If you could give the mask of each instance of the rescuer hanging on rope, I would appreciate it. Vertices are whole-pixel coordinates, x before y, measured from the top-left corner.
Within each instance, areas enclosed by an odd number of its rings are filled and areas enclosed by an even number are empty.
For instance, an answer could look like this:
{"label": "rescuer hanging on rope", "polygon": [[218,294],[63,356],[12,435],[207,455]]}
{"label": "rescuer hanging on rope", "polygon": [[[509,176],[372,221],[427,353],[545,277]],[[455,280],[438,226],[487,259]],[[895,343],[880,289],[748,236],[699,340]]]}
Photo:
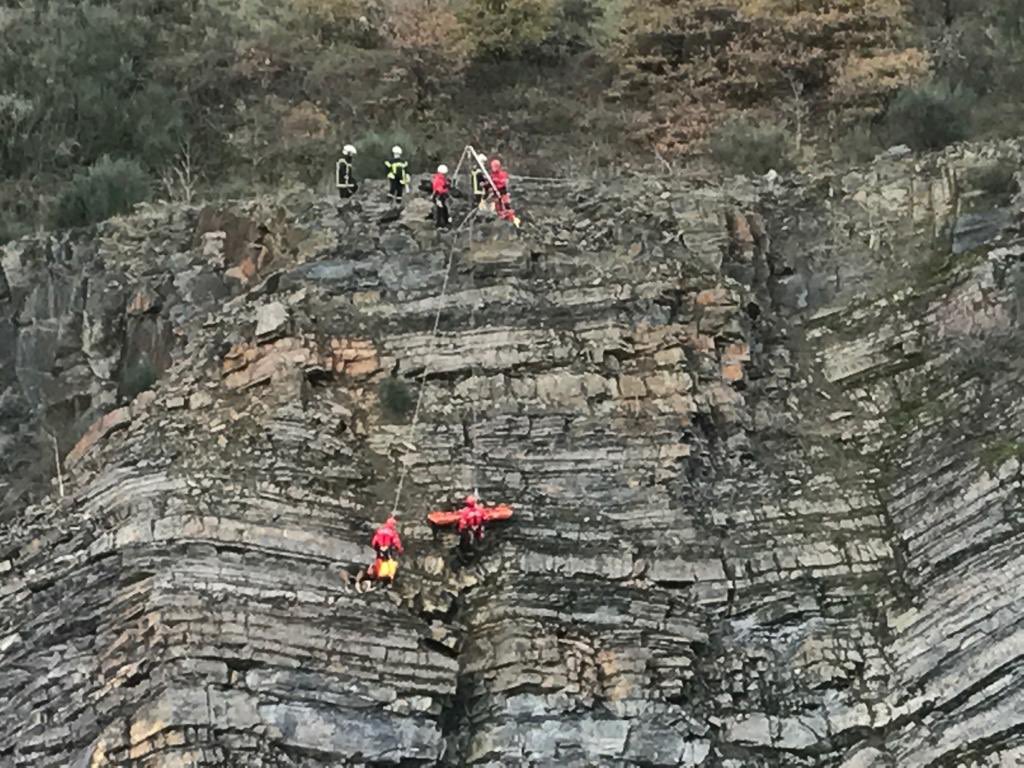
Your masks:
{"label": "rescuer hanging on rope", "polygon": [[[371,541],[371,547],[375,550],[376,558],[372,565],[366,571],[365,578],[383,581],[393,584],[397,570],[397,555],[403,554],[404,550],[400,536],[397,530],[397,521],[394,516],[390,516],[383,525],[377,529]],[[362,581],[362,575],[357,579],[357,583]]]}
{"label": "rescuer hanging on rope", "polygon": [[451,220],[448,202],[451,191],[451,185],[448,176],[448,167],[442,163],[438,168],[432,179],[431,189],[434,206],[434,218],[437,229],[450,229]]}
{"label": "rescuer hanging on rope", "polygon": [[336,187],[341,199],[350,198],[358,189],[358,185],[355,178],[354,171],[354,160],[357,153],[356,148],[350,144],[346,144],[343,149],[342,155],[337,162],[336,167]]}
{"label": "rescuer hanging on rope", "polygon": [[392,148],[392,159],[384,161],[388,170],[387,177],[389,181],[389,198],[394,205],[401,205],[404,193],[409,188],[410,178],[408,171],[408,161],[404,160],[402,148],[397,145]]}
{"label": "rescuer hanging on rope", "polygon": [[495,199],[495,210],[500,219],[511,222],[518,228],[520,221],[511,206],[510,197],[508,190],[509,175],[503,168],[499,159],[495,158],[490,161],[490,174],[492,185],[491,192]]}
{"label": "rescuer hanging on rope", "polygon": [[465,501],[465,505],[459,512],[459,518],[457,526],[463,544],[467,545],[482,541],[484,537],[484,525],[485,521],[484,508],[478,505],[475,496],[468,496]]}

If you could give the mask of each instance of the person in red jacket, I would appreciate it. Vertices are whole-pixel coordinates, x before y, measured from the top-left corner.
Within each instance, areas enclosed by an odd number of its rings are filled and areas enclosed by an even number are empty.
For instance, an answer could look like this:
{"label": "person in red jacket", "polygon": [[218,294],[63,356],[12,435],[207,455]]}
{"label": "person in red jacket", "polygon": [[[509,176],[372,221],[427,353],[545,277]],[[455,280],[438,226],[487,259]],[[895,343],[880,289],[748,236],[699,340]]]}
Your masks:
{"label": "person in red jacket", "polygon": [[490,168],[490,174],[494,187],[492,192],[495,196],[495,210],[499,217],[518,226],[519,220],[511,206],[508,189],[509,175],[503,168],[499,158],[491,159]]}
{"label": "person in red jacket", "polygon": [[464,544],[468,544],[481,541],[484,536],[485,513],[483,508],[479,506],[474,496],[467,496],[464,506],[459,512],[458,528]]}
{"label": "person in red jacket", "polygon": [[451,187],[448,175],[448,167],[442,163],[438,168],[432,179],[432,199],[434,203],[434,216],[437,229],[449,229],[451,221],[448,202],[451,191]]}
{"label": "person in red jacket", "polygon": [[390,516],[383,525],[377,529],[371,541],[371,545],[381,559],[390,559],[392,551],[402,555],[404,551],[400,536],[397,530],[397,521],[394,516]]}
{"label": "person in red jacket", "polygon": [[[397,530],[397,520],[391,515],[383,525],[377,529],[371,541],[371,547],[376,551],[376,558],[374,562],[365,572],[365,576],[374,579],[386,580],[390,583],[394,582],[397,565],[395,554],[402,554],[404,550],[400,536]],[[362,574],[357,579],[357,589],[364,578]]]}

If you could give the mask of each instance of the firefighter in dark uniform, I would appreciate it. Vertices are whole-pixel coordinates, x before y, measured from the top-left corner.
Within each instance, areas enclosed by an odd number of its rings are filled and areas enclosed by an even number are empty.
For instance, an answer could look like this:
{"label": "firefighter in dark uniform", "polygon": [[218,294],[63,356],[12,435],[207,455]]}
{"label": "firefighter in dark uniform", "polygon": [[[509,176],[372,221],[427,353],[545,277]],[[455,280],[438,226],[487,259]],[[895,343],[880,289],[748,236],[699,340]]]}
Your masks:
{"label": "firefighter in dark uniform", "polygon": [[486,173],[484,169],[487,161],[487,157],[481,153],[476,155],[477,162],[472,171],[472,190],[475,206],[479,208],[483,206],[484,201],[487,196],[489,185]]}
{"label": "firefighter in dark uniform", "polygon": [[385,161],[389,183],[389,196],[393,204],[397,205],[401,204],[404,193],[409,188],[410,178],[408,172],[408,162],[402,158],[402,148],[396,145],[392,149],[392,158]]}
{"label": "firefighter in dark uniform", "polygon": [[353,145],[349,144],[344,146],[341,158],[337,161],[336,168],[336,186],[341,199],[351,198],[358,188],[354,173],[354,160],[357,153],[356,149]]}

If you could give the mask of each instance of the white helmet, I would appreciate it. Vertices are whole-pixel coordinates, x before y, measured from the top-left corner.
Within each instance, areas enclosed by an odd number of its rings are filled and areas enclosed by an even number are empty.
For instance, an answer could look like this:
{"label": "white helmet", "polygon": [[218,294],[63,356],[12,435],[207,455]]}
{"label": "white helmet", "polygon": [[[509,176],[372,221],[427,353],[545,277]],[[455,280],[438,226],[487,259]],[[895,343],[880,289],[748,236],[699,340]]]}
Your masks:
{"label": "white helmet", "polygon": [[437,167],[437,172],[441,174],[447,174],[449,170],[447,166],[448,165],[442,164]]}
{"label": "white helmet", "polygon": [[357,153],[356,148],[350,144],[346,144],[343,148],[343,154],[352,155],[356,155]]}
{"label": "white helmet", "polygon": [[392,152],[394,156],[399,157],[402,155],[402,149],[400,146],[396,145],[392,147]]}
{"label": "white helmet", "polygon": [[477,153],[476,158],[477,161],[482,164],[486,163],[487,159],[488,159],[487,156],[482,153]]}

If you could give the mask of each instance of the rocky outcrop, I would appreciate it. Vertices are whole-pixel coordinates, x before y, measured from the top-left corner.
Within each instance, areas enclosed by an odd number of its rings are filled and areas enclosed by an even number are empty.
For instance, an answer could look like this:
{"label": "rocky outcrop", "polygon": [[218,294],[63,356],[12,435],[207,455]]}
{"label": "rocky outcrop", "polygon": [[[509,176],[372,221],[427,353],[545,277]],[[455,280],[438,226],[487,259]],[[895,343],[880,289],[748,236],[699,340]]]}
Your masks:
{"label": "rocky outcrop", "polygon": [[[5,384],[44,420],[65,401],[46,394],[45,381],[65,381],[59,358],[85,366],[63,391],[90,397],[62,444],[64,493],[12,507],[0,530],[0,764],[15,766],[643,765],[648,766],[1008,766],[1024,754],[1017,674],[1021,408],[1017,362],[1022,202],[983,171],[1021,161],[1016,145],[917,159],[884,158],[844,177],[710,187],[646,180],[521,186],[533,216],[520,234],[480,219],[440,238],[411,210],[396,221],[372,198],[347,207],[302,197],[219,210],[156,210],[65,241],[77,272],[92,276],[76,302],[41,302],[38,254],[54,241],[22,241],[4,250],[5,311],[20,317],[13,348],[36,356]],[[429,530],[424,514],[472,489],[517,511],[472,557],[457,553],[453,534]],[[395,589],[362,592],[352,578],[371,556],[365,542],[401,488],[399,514],[407,547]],[[123,361],[142,348],[157,362],[147,387],[122,387]],[[91,328],[50,358],[40,338],[70,326]],[[119,286],[94,315],[91,285]],[[135,318],[148,318],[148,336],[129,330]]]}

